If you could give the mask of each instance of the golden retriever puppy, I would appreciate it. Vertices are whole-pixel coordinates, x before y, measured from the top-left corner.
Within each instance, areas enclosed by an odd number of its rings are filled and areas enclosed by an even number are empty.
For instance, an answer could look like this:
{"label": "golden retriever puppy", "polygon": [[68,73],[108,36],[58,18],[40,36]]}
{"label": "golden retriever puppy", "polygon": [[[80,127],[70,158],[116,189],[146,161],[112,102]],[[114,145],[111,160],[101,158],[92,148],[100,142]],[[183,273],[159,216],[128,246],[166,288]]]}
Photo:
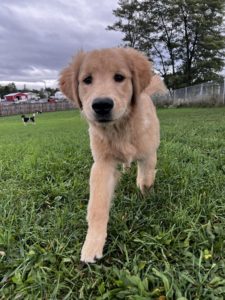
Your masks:
{"label": "golden retriever puppy", "polygon": [[164,85],[158,76],[154,76],[148,59],[142,53],[130,48],[111,48],[86,52],[79,52],[74,58],[71,64],[62,71],[60,79],[60,86],[63,93],[70,99],[74,101],[83,113],[89,124],[89,131],[91,148],[94,161],[90,176],[90,196],[87,215],[88,229],[86,237],[81,253],[81,262],[92,263],[101,258],[107,234],[107,226],[109,215],[110,205],[118,177],[117,165],[121,162],[125,167],[129,167],[132,161],[137,161],[138,168],[137,175],[137,185],[143,192],[154,184],[157,156],[157,150],[160,141],[159,124],[155,108],[149,96],[158,90],[165,90]]}

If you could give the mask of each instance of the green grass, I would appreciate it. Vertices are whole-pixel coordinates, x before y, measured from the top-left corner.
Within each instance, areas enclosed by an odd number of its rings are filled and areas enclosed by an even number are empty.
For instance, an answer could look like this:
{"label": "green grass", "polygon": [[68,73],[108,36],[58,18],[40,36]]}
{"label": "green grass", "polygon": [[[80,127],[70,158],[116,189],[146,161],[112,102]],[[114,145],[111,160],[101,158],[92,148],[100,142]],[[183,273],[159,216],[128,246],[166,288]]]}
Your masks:
{"label": "green grass", "polygon": [[132,167],[131,171],[123,176],[117,189],[115,196],[108,228],[108,237],[103,259],[97,265],[83,266],[78,261],[87,226],[85,219],[89,191],[88,182],[90,169],[92,162],[86,123],[75,111],[44,114],[37,116],[37,126],[23,126],[19,116],[0,118],[0,286],[0,299],[133,299],[137,300],[150,299],[205,299],[224,299],[225,291],[225,137],[225,108],[212,108],[210,109],[175,109],[159,110],[161,125],[161,144],[158,154],[158,169],[156,183],[150,194],[144,199],[135,186],[136,166]]}

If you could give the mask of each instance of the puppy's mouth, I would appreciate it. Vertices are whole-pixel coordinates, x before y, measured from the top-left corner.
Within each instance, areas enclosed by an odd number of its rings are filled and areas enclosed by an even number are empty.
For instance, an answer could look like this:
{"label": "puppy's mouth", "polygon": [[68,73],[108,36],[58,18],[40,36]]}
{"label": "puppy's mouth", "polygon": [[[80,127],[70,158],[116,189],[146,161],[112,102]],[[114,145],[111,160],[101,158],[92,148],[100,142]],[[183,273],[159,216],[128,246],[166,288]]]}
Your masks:
{"label": "puppy's mouth", "polygon": [[113,121],[114,120],[107,120],[101,119],[103,120],[98,120],[99,123],[109,123]]}
{"label": "puppy's mouth", "polygon": [[95,118],[98,123],[109,123],[113,121],[113,120],[110,116],[106,117],[108,116],[103,116],[99,117],[101,116],[96,116],[96,118]]}

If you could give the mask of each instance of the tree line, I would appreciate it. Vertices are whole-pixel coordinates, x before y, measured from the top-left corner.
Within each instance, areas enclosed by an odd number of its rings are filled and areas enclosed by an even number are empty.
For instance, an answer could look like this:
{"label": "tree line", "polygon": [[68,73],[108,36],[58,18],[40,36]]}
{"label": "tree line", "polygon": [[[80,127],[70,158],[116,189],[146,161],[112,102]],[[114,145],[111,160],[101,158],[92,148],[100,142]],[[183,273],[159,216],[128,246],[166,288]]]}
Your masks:
{"label": "tree line", "polygon": [[174,89],[208,81],[221,81],[223,76],[219,74],[224,69],[225,46],[224,23],[225,0],[119,0],[117,8],[112,11],[117,20],[114,24],[107,27],[108,30],[119,31],[123,33],[123,46],[136,48],[138,50],[145,52],[149,59],[153,61],[155,69],[159,71],[168,87]]}
{"label": "tree line", "polygon": [[39,95],[40,98],[46,98],[46,94],[47,92],[48,96],[54,96],[57,91],[59,91],[60,90],[56,88],[56,89],[48,87],[45,89],[43,89],[43,88],[39,90],[35,89],[30,89],[25,86],[21,89],[17,89],[17,88],[14,82],[13,82],[6,85],[0,85],[0,98],[4,98],[4,96],[11,93],[22,92],[31,92],[36,94]]}

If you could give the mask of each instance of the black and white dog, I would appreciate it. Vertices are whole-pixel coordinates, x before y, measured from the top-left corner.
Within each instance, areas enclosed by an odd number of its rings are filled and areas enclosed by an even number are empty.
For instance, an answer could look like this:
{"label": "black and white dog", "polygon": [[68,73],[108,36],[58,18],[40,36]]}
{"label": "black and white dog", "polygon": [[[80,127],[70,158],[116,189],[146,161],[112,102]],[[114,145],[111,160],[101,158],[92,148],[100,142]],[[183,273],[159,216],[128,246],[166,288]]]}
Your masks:
{"label": "black and white dog", "polygon": [[33,113],[33,115],[29,117],[29,116],[22,115],[21,117],[24,124],[24,125],[28,125],[26,124],[29,123],[35,124],[35,113]]}

